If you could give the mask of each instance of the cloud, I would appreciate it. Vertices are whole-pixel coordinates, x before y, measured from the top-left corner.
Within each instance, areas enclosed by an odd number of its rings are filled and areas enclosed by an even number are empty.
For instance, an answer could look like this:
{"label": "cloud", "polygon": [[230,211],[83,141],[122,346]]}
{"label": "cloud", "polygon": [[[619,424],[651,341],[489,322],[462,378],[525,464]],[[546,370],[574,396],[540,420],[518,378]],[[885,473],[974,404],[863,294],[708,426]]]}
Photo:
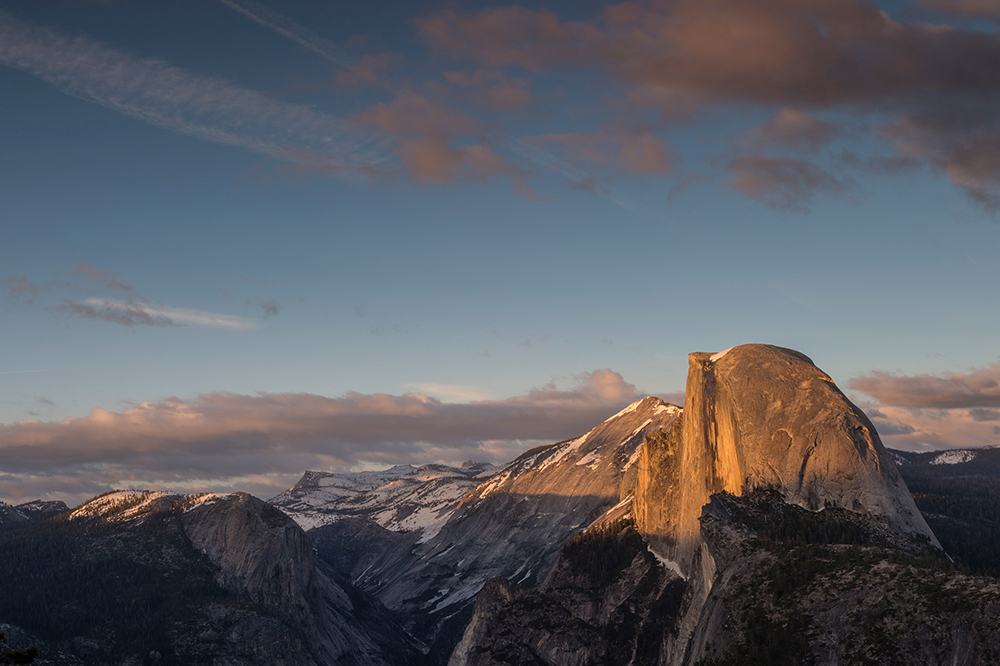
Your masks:
{"label": "cloud", "polygon": [[995,100],[985,103],[956,101],[940,107],[905,114],[890,126],[880,128],[880,133],[896,145],[902,156],[924,160],[964,191],[971,199],[990,211],[1000,209],[1000,121],[995,112]]}
{"label": "cloud", "polygon": [[58,315],[67,315],[118,324],[130,328],[136,325],[159,326],[173,326],[177,325],[171,318],[162,313],[149,310],[145,304],[126,301],[115,301],[100,299],[88,299],[83,302],[73,302],[67,301],[50,309]]}
{"label": "cloud", "polygon": [[389,103],[377,103],[365,111],[356,115],[355,119],[359,122],[373,126],[388,134],[444,139],[475,133],[478,128],[477,123],[467,116],[430,101],[426,96],[414,93],[403,93]]}
{"label": "cloud", "polygon": [[848,386],[869,396],[878,402],[866,410],[887,444],[899,448],[914,450],[979,447],[1000,445],[1000,431],[995,424],[1000,421],[1000,363],[981,368],[973,368],[969,373],[955,373],[904,375],[876,371],[849,379]]}
{"label": "cloud", "polygon": [[69,274],[70,281],[69,286],[79,288],[75,281],[80,280],[88,282],[116,291],[124,292],[133,296],[138,296],[138,293],[133,286],[123,283],[112,273],[109,270],[97,267],[87,262],[79,262]]}
{"label": "cloud", "polygon": [[[71,271],[58,273],[48,286],[48,291],[76,294],[86,290],[111,291],[116,297],[65,298],[57,304],[46,306],[46,310],[58,316],[67,316],[112,323],[127,327],[144,326],[162,327],[195,326],[242,330],[258,328],[259,324],[239,317],[203,311],[152,304],[134,287],[121,281],[111,271],[81,261]],[[27,305],[33,305],[43,292],[21,275],[14,274],[5,278],[2,283],[12,285],[6,290],[7,297]],[[279,311],[279,305],[272,300],[260,303],[265,320]]]}
{"label": "cloud", "polygon": [[[381,139],[354,123],[309,108],[277,100],[220,79],[195,75],[157,60],[133,57],[85,36],[68,37],[47,28],[33,26],[0,11],[0,63],[26,71],[54,85],[60,91],[160,127],[216,143],[231,145],[297,164],[300,155],[319,156],[329,172],[363,177],[383,167],[389,159]],[[224,3],[234,7],[250,4],[243,1]]]}
{"label": "cloud", "polygon": [[4,285],[3,294],[7,299],[25,304],[32,304],[40,297],[41,291],[38,286],[29,281],[25,276],[16,273],[12,273],[0,280],[0,284]]}
{"label": "cloud", "polygon": [[278,303],[273,300],[270,300],[259,303],[263,313],[263,319],[266,320],[270,317],[277,315],[280,311],[280,307]]}
{"label": "cloud", "polygon": [[480,68],[474,71],[453,70],[444,72],[444,78],[450,83],[461,88],[474,89],[473,100],[480,105],[493,109],[504,111],[516,110],[530,105],[533,100],[526,79],[507,79],[500,71]]}
{"label": "cloud", "polygon": [[922,0],[919,4],[925,8],[960,17],[980,17],[1000,19],[1000,5],[994,0]]}
{"label": "cloud", "polygon": [[[383,62],[359,62],[349,57],[338,47],[318,38],[310,31],[287,17],[279,15],[258,3],[247,0],[220,0],[256,22],[309,48],[328,60],[346,69],[335,77],[344,84],[367,83],[398,91],[402,97],[411,92],[378,80]],[[457,160],[446,151],[455,149],[446,145],[446,139],[432,137],[431,143],[416,148],[403,146],[403,154],[412,158],[433,149],[437,154],[435,159],[413,160],[405,165],[419,180],[443,183],[453,182],[458,169],[448,169],[448,165],[460,164],[465,160]],[[574,184],[591,177],[556,157],[508,133],[499,133],[499,142],[522,158],[562,176]],[[518,109],[531,101],[526,81],[506,79],[498,76],[496,84],[476,97],[478,103],[502,110]],[[346,172],[344,168],[309,150],[295,150],[286,155],[294,163],[293,170],[340,175]],[[515,194],[533,201],[543,200],[527,183],[525,170],[508,164],[501,173],[509,176]],[[476,85],[495,75],[462,77],[459,72],[446,72],[446,79],[457,85]],[[634,211],[637,207],[606,186],[596,191],[625,209]],[[385,170],[375,164],[361,173],[384,176]],[[390,119],[370,117],[368,121],[381,121]]]}
{"label": "cloud", "polygon": [[[929,450],[953,448],[971,448],[1000,445],[1000,431],[995,422],[980,420],[971,410],[959,409],[926,409],[879,406],[880,418],[871,418],[886,446],[908,450]],[[870,416],[871,410],[866,410]]]}
{"label": "cloud", "polygon": [[350,469],[361,461],[378,464],[487,459],[501,463],[540,441],[556,441],[584,432],[640,396],[634,387],[612,370],[597,370],[579,375],[574,387],[564,391],[551,384],[508,399],[447,403],[418,392],[400,395],[348,393],[335,398],[303,393],[259,394],[210,393],[188,400],[169,398],[156,402],[146,402],[115,412],[95,407],[88,416],[53,422],[30,420],[0,426],[0,482],[9,500],[31,499],[38,496],[71,498],[74,502],[113,486],[156,486],[180,489],[229,487],[250,478],[278,492],[306,469]]}
{"label": "cloud", "polygon": [[365,86],[374,88],[386,86],[385,79],[386,70],[399,59],[392,54],[384,53],[366,55],[356,62],[346,66],[335,74],[334,80],[337,86],[344,87],[361,87]]}
{"label": "cloud", "polygon": [[[826,108],[864,119],[882,113],[897,117],[894,130],[875,133],[894,142],[907,166],[916,158],[943,173],[977,203],[992,211],[1000,208],[1000,124],[994,111],[1000,91],[1000,34],[942,24],[896,20],[879,6],[864,0],[642,0],[613,5],[587,20],[564,20],[551,11],[508,6],[472,12],[443,11],[418,20],[419,37],[439,56],[468,60],[484,68],[520,67],[532,73],[572,67],[588,69],[603,75],[615,105],[630,104],[635,115],[651,109],[667,121],[691,115],[707,106],[776,108],[775,118],[746,137],[752,142],[791,148],[819,148],[835,134],[836,126],[816,119],[812,112]],[[735,188],[774,207],[804,211],[812,191],[845,194],[849,178],[833,175],[805,162],[770,162],[770,172],[759,179],[748,173]],[[928,0],[924,5],[964,16],[1000,16],[994,0]],[[976,114],[990,121],[969,125],[969,116]]]}
{"label": "cloud", "polygon": [[874,5],[862,0],[818,0],[806,3],[798,0],[678,0],[623,3],[611,6],[590,21],[564,21],[551,11],[504,7],[463,14],[448,10],[417,21],[422,40],[438,54],[470,59],[489,67],[516,65],[533,72],[564,66],[593,66],[628,84],[679,91],[705,100],[810,105],[884,100],[897,95],[933,92],[979,92],[1000,88],[1000,73],[984,70],[1000,51],[995,35],[921,23],[899,23]]}
{"label": "cloud", "polygon": [[807,147],[816,148],[830,140],[836,132],[836,126],[817,119],[806,112],[792,107],[783,107],[766,125],[752,130],[747,135],[746,142],[753,144],[773,144],[797,147]]}
{"label": "cloud", "polygon": [[[177,326],[195,326],[241,330],[258,328],[258,324],[236,316],[218,314],[197,310],[157,306],[141,302],[94,298],[89,298],[79,302],[66,301],[52,308],[53,312],[59,315],[68,315],[119,324],[130,328],[137,325],[170,327]],[[265,303],[264,307],[265,319],[269,316]]]}
{"label": "cloud", "polygon": [[974,421],[981,422],[995,422],[1000,421],[1000,409],[975,408],[977,409],[969,409],[969,415]]}
{"label": "cloud", "polygon": [[[535,136],[528,139],[532,143],[544,145],[560,145],[565,149],[567,159],[610,169],[623,173],[648,175],[669,173],[674,169],[671,149],[650,131],[607,131],[599,133],[582,133],[550,134]],[[575,183],[579,189],[587,179],[581,179]]]}
{"label": "cloud", "polygon": [[1000,364],[995,363],[983,368],[975,368],[966,374],[949,372],[938,375],[921,374],[915,375],[900,375],[878,371],[852,378],[847,382],[850,388],[866,394],[884,405],[903,407],[940,409],[969,408],[1000,408]]}
{"label": "cloud", "polygon": [[487,400],[490,396],[489,392],[474,386],[451,384],[447,384],[428,382],[405,384],[406,388],[413,388],[424,393],[439,397],[444,400],[451,402],[462,402]]}
{"label": "cloud", "polygon": [[752,155],[734,158],[729,164],[729,171],[732,178],[730,187],[775,209],[807,213],[810,205],[817,193],[842,194],[853,188],[853,181],[834,174],[809,161],[790,157],[778,157],[766,155]]}

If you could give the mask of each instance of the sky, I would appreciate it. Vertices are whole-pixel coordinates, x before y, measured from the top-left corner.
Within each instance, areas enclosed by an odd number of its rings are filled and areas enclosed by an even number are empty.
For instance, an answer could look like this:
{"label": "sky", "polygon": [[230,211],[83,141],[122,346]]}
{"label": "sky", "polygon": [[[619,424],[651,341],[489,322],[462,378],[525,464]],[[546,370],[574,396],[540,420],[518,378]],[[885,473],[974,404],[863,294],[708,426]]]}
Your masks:
{"label": "sky", "polygon": [[0,0],[0,499],[13,503],[42,497],[75,503],[112,488],[141,487],[194,491],[245,490],[267,498],[294,483],[305,469],[337,471],[473,459],[502,463],[535,444],[574,437],[645,394],[682,404],[688,353],[764,341],[808,354],[869,415],[888,446],[915,450],[1000,445],[1000,260],[1000,4],[995,0],[659,0],[612,4],[590,0],[509,4],[455,0],[343,2],[324,0]]}

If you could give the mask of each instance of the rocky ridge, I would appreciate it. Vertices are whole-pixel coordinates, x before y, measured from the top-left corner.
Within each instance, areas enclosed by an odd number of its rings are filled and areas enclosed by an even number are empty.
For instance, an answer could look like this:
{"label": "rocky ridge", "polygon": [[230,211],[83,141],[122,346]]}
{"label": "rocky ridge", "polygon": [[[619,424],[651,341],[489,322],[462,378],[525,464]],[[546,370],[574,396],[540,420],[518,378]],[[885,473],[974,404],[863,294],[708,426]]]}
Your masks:
{"label": "rocky ridge", "polygon": [[306,530],[324,526],[349,518],[365,518],[392,532],[420,532],[423,541],[433,537],[456,509],[461,498],[495,471],[493,464],[470,461],[461,467],[431,464],[421,466],[399,465],[386,470],[351,473],[330,473],[307,471],[295,486],[268,501],[290,516]]}
{"label": "rocky ridge", "polygon": [[59,514],[69,509],[63,501],[51,501],[35,500],[13,506],[0,501],[0,530],[15,527],[24,526]]}
{"label": "rocky ridge", "polygon": [[[102,495],[53,521],[16,532],[0,543],[0,554],[11,570],[0,584],[0,616],[43,638],[49,643],[90,663],[137,663],[276,664],[386,666],[399,663],[420,663],[421,656],[390,615],[345,583],[334,580],[314,558],[311,541],[294,521],[269,504],[244,493],[189,496],[147,491],[118,491]],[[32,593],[48,600],[45,608],[18,602],[12,593],[20,579],[33,581]]]}

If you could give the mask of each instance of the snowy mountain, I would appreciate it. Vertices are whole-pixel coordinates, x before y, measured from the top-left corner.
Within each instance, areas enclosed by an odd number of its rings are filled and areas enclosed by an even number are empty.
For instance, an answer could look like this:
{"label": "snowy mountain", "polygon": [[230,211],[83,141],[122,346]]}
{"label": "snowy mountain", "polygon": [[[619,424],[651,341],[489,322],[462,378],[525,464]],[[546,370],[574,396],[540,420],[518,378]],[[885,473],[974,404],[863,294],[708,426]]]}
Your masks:
{"label": "snowy mountain", "polygon": [[330,524],[346,518],[365,518],[390,531],[399,532],[419,531],[423,540],[434,537],[456,508],[462,496],[496,471],[491,463],[469,462],[459,468],[433,464],[416,467],[402,464],[383,471],[369,471],[354,473],[328,473],[307,471],[299,482],[289,490],[271,499],[270,503],[289,515],[306,530]]}
{"label": "snowy mountain", "polygon": [[890,450],[890,454],[905,478],[916,477],[1000,477],[1000,447],[984,447],[983,448],[955,449],[918,452]]}
{"label": "snowy mountain", "polygon": [[0,529],[22,526],[53,516],[68,510],[67,505],[60,501],[51,501],[35,500],[13,506],[0,501]]}

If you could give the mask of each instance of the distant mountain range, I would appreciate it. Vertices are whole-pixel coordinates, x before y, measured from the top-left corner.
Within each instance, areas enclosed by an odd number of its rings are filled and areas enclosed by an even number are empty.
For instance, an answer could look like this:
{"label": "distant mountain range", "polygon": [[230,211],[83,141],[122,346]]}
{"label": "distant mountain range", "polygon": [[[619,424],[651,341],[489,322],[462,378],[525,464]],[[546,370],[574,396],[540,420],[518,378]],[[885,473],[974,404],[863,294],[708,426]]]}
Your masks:
{"label": "distant mountain range", "polygon": [[692,354],[684,409],[649,396],[578,436],[528,451],[508,464],[398,466],[384,471],[349,473],[306,472],[297,485],[266,503],[245,494],[191,495],[124,490],[102,495],[70,511],[60,503],[0,504],[0,621],[14,647],[38,642],[44,664],[350,664],[371,666],[645,664],[678,665],[850,663],[1000,663],[1000,452],[1000,448],[917,453],[884,449],[870,421],[803,354],[765,345],[747,345],[717,354]]}

